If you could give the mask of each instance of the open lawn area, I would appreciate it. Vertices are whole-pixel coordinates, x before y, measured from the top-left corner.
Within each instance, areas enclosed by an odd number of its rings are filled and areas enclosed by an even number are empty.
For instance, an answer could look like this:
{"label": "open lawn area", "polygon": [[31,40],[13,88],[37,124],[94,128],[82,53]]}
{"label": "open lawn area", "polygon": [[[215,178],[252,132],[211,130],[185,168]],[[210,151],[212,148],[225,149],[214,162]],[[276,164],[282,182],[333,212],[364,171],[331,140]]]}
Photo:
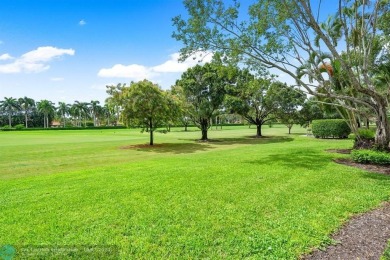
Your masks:
{"label": "open lawn area", "polygon": [[[93,252],[95,246],[113,246],[112,257],[149,259],[158,258],[216,258],[295,259],[317,247],[333,243],[328,237],[353,215],[377,207],[382,201],[389,200],[390,190],[390,176],[376,174],[334,163],[332,159],[349,155],[329,153],[325,149],[343,149],[352,147],[352,140],[318,140],[304,135],[306,130],[295,126],[289,136],[285,126],[263,127],[264,138],[252,138],[256,130],[243,126],[209,131],[210,143],[196,142],[201,133],[193,128],[189,133],[175,127],[169,134],[155,133],[155,148],[140,145],[148,143],[148,133],[141,134],[138,130],[96,130],[0,132],[0,245],[12,245],[19,256],[27,246],[42,249],[65,248],[63,253],[69,256],[76,253],[71,248],[90,248]],[[53,255],[61,252],[45,252]]]}

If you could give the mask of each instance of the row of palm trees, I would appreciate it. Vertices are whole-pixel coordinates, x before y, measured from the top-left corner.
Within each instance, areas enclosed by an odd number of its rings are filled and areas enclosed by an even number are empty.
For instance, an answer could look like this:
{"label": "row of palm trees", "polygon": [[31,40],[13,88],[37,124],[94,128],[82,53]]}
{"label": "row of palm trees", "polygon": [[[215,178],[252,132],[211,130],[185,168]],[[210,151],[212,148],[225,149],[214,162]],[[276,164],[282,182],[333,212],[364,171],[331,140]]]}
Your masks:
{"label": "row of palm trees", "polygon": [[86,126],[88,120],[93,120],[93,126],[109,125],[116,124],[117,120],[114,107],[108,103],[102,106],[101,106],[99,101],[93,100],[90,102],[84,102],[76,101],[72,104],[68,104],[64,102],[58,102],[57,106],[51,101],[46,99],[36,102],[34,99],[27,97],[17,99],[12,97],[4,97],[4,99],[0,101],[0,116],[8,116],[8,123],[9,127],[12,127],[13,118],[22,114],[24,117],[24,124],[27,129],[29,126],[29,121],[32,121],[32,117],[39,115],[43,117],[43,127],[46,128],[50,127],[51,120],[55,119],[61,122],[61,126],[65,127],[68,125],[79,127]]}

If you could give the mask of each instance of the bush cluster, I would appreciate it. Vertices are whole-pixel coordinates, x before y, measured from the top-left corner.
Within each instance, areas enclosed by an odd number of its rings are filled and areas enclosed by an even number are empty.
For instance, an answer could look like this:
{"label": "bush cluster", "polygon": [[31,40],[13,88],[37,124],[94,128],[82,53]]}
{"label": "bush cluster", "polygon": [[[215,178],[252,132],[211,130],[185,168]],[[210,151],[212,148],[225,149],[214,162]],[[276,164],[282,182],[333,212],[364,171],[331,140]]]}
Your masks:
{"label": "bush cluster", "polygon": [[346,120],[338,119],[326,119],[322,120],[313,120],[312,125],[312,131],[313,135],[317,138],[347,138],[351,131],[348,125],[345,121]]}
{"label": "bush cluster", "polygon": [[390,165],[390,153],[371,150],[353,150],[351,154],[352,156],[353,161],[360,163],[374,164],[385,165]]}

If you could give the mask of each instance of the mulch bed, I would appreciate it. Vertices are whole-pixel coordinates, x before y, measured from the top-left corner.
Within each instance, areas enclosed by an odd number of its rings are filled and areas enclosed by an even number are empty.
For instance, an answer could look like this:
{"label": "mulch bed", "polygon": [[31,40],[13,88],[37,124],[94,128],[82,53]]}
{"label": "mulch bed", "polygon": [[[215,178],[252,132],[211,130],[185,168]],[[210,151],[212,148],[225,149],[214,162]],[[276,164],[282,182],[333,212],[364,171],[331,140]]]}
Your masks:
{"label": "mulch bed", "polygon": [[390,175],[390,166],[383,166],[379,165],[367,164],[357,163],[352,160],[348,158],[337,158],[339,159],[335,159],[334,162],[362,169],[368,171],[376,173],[382,173],[380,174]]}
{"label": "mulch bed", "polygon": [[[368,171],[383,174],[390,175],[390,166],[381,165],[365,164],[354,162],[352,159],[348,158],[338,158],[333,160],[335,161],[333,162],[350,166]],[[349,154],[351,153],[351,149],[330,149],[325,151],[330,152],[344,154]]]}
{"label": "mulch bed", "polygon": [[[331,237],[337,243],[328,247],[324,250],[315,249],[311,254],[303,257],[303,259],[322,259],[380,259],[387,246],[388,241],[390,238],[390,202],[384,202],[381,207],[366,213],[355,216],[343,226]],[[356,163],[348,158],[339,158],[334,160],[337,163],[346,165],[366,170],[372,172],[390,175],[390,166],[384,166]],[[326,151],[331,152],[335,152],[345,154],[349,154],[351,150],[347,149],[335,149]]]}
{"label": "mulch bed", "polygon": [[390,237],[390,203],[386,202],[381,207],[370,212],[359,215],[354,217],[335,234],[331,238],[336,241],[336,245],[329,246],[325,251],[316,250],[302,259],[322,259],[320,260],[329,259],[380,259],[380,258],[387,246],[387,242]]}

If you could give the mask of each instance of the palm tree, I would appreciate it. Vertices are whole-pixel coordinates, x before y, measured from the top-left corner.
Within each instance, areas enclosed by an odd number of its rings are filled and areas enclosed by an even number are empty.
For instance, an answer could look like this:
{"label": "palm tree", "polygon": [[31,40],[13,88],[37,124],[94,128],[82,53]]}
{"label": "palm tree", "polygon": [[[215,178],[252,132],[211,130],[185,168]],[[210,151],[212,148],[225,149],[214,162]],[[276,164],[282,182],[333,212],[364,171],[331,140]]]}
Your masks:
{"label": "palm tree", "polygon": [[48,128],[49,126],[49,115],[54,113],[55,110],[54,103],[48,100],[41,100],[41,101],[37,103],[38,112],[42,113],[44,116],[44,128]]}
{"label": "palm tree", "polygon": [[12,127],[12,118],[13,112],[19,110],[20,108],[19,104],[17,100],[17,99],[10,97],[8,98],[6,97],[5,96],[3,101],[0,101],[0,105],[3,110],[8,114],[9,123],[9,127]]}
{"label": "palm tree", "polygon": [[34,99],[30,98],[29,98],[25,96],[24,98],[19,98],[18,101],[19,104],[21,109],[24,111],[25,119],[25,127],[28,128],[28,115],[31,110],[35,107],[35,103]]}
{"label": "palm tree", "polygon": [[96,100],[92,100],[90,103],[90,107],[92,116],[93,117],[94,125],[95,126],[97,126],[97,114],[99,107],[98,109],[100,102]]}
{"label": "palm tree", "polygon": [[69,114],[70,110],[70,104],[66,104],[65,102],[58,102],[59,107],[58,105],[57,111],[61,117],[63,124],[64,129],[65,127],[66,115]]}
{"label": "palm tree", "polygon": [[86,125],[86,119],[88,115],[89,110],[88,107],[88,103],[84,102],[80,102],[76,100],[72,106],[71,109],[73,113],[76,117],[76,125],[80,127],[81,127],[81,121],[83,117],[84,119],[84,128]]}

